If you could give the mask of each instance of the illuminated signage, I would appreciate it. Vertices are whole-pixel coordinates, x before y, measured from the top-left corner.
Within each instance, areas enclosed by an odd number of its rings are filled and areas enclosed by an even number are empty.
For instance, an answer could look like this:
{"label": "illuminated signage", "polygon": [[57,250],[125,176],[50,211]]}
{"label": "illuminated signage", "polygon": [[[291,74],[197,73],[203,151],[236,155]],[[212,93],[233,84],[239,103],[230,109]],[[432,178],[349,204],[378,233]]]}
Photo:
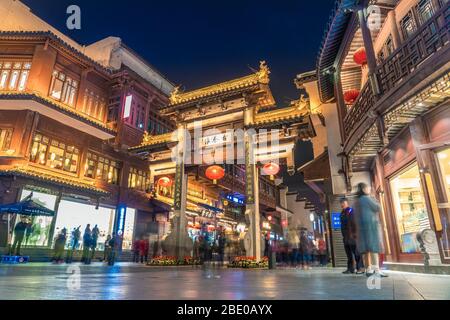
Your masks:
{"label": "illuminated signage", "polygon": [[233,195],[229,195],[225,198],[231,202],[242,205],[246,204],[244,200],[237,197]]}
{"label": "illuminated signage", "polygon": [[131,114],[131,109],[133,97],[132,95],[128,95],[125,100],[125,103],[123,117],[125,119],[129,118]]}
{"label": "illuminated signage", "polygon": [[209,147],[213,146],[222,145],[233,141],[234,134],[232,133],[227,133],[223,134],[220,134],[212,136],[204,137],[201,141],[201,147]]}
{"label": "illuminated signage", "polygon": [[122,235],[124,231],[125,226],[126,212],[126,207],[119,207],[118,213],[117,226],[117,233],[118,235]]}
{"label": "illuminated signage", "polygon": [[340,230],[341,228],[341,214],[339,213],[333,213],[332,216],[332,228],[335,230]]}

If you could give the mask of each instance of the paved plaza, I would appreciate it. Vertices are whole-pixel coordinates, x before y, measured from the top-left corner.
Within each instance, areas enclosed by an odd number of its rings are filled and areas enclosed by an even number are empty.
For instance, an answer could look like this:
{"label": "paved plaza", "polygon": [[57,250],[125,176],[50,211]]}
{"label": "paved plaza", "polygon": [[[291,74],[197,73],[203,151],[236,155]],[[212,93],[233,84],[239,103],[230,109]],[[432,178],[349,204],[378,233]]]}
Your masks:
{"label": "paved plaza", "polygon": [[[31,264],[18,266],[0,266],[0,300],[38,300],[42,299],[59,300],[266,300],[274,299],[283,300],[450,300],[450,276],[429,275],[389,272],[390,277],[382,280],[379,289],[369,290],[366,276],[343,276],[340,269],[318,269],[307,271],[293,269],[263,270],[239,270],[189,267],[171,268],[148,267],[129,264],[121,264],[111,268],[96,264],[90,266],[72,265],[70,270],[66,265],[56,266],[45,264]],[[81,272],[80,281],[69,274],[73,270]],[[371,287],[377,287],[377,283],[372,283]]]}

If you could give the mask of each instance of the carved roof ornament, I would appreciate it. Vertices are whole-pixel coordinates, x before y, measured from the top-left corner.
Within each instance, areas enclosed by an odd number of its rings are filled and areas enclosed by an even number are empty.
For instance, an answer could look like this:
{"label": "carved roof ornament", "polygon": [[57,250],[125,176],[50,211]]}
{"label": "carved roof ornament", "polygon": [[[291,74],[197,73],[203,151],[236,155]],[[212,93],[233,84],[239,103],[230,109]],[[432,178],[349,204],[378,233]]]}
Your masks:
{"label": "carved roof ornament", "polygon": [[271,72],[266,62],[267,61],[261,61],[260,64],[260,69],[258,73],[259,82],[263,84],[269,84],[270,82],[270,76]]}
{"label": "carved roof ornament", "polygon": [[152,137],[152,135],[150,135],[146,130],[144,133],[143,140],[143,144],[149,143],[151,141]]}
{"label": "carved roof ornament", "polygon": [[180,97],[179,97],[181,93],[180,91],[181,87],[180,86],[176,86],[178,87],[175,87],[169,99],[171,104],[176,104],[180,101]]}

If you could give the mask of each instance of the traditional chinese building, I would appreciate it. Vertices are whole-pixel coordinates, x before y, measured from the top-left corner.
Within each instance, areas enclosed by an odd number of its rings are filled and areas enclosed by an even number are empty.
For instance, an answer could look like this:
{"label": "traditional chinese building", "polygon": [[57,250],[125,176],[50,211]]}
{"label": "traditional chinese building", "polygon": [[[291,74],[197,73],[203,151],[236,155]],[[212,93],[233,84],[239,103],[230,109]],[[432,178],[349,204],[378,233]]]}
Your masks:
{"label": "traditional chinese building", "polygon": [[[286,223],[288,211],[279,204],[279,187],[264,174],[263,164],[278,160],[290,173],[295,171],[293,149],[298,139],[308,139],[316,135],[310,119],[307,104],[299,102],[284,108],[277,108],[269,87],[269,69],[263,61],[259,71],[244,77],[189,92],[180,92],[177,88],[171,95],[169,105],[160,110],[162,115],[172,118],[178,124],[178,130],[174,134],[156,135],[146,135],[142,143],[129,151],[150,161],[151,181],[163,188],[167,185],[166,181],[170,181],[170,197],[157,192],[155,201],[163,201],[171,206],[174,218],[174,231],[167,241],[171,243],[175,255],[182,256],[191,250],[186,233],[186,225],[199,214],[194,211],[205,207],[204,202],[226,212],[228,206],[234,202],[240,205],[246,233],[245,242],[246,254],[260,259],[264,251],[261,228],[271,228],[267,221],[279,220],[279,225]],[[256,143],[266,129],[277,129],[270,133],[278,144],[263,146]],[[211,169],[219,171],[223,170],[223,174],[217,177],[208,174]],[[224,165],[215,159],[225,160],[232,153],[231,160]],[[207,163],[202,155],[212,155],[213,161]],[[198,196],[192,195],[199,188],[204,189]],[[196,136],[196,129],[201,129],[200,136]],[[234,134],[238,131],[242,132],[241,136]],[[200,154],[199,162],[195,161]]]}
{"label": "traditional chinese building", "polygon": [[[174,130],[174,123],[161,116],[158,109],[170,102],[168,98],[174,86],[151,65],[125,45],[120,38],[108,38],[87,46],[78,44],[37,17],[21,1],[7,1],[0,2],[0,125],[0,204],[15,203],[33,193],[34,199],[49,209],[56,211],[56,217],[37,217],[30,220],[31,228],[25,243],[28,248],[49,248],[56,233],[65,228],[70,231],[79,226],[98,225],[101,233],[100,243],[104,243],[106,236],[119,231],[124,237],[123,249],[129,249],[134,236],[148,235],[151,223],[157,223],[158,215],[150,204],[150,175],[147,161],[129,155],[128,148],[141,143],[144,132],[164,133]],[[0,223],[0,247],[4,247],[11,241],[6,230],[11,230],[20,217],[4,215]]]}
{"label": "traditional chinese building", "polygon": [[[331,18],[318,59],[317,72],[299,75],[297,81],[299,88],[306,90],[310,96],[311,106],[324,121],[314,127],[322,138],[315,141],[321,152],[316,152],[316,161],[301,169],[307,180],[316,185],[318,194],[322,194],[329,213],[329,221],[334,237],[334,258],[337,263],[343,255],[339,227],[332,228],[333,215],[339,213],[339,197],[346,196],[351,198],[357,184],[363,182],[371,185],[373,194],[381,203],[383,209],[381,214],[388,266],[396,269],[402,263],[424,263],[423,249],[430,253],[430,264],[449,264],[450,211],[449,207],[450,191],[450,149],[450,111],[448,98],[450,94],[449,3],[443,0],[359,1],[336,1],[336,9]],[[318,176],[316,168],[323,162],[329,162],[330,173]],[[425,230],[430,230],[422,244],[416,238]],[[323,187],[313,181],[326,181]]]}

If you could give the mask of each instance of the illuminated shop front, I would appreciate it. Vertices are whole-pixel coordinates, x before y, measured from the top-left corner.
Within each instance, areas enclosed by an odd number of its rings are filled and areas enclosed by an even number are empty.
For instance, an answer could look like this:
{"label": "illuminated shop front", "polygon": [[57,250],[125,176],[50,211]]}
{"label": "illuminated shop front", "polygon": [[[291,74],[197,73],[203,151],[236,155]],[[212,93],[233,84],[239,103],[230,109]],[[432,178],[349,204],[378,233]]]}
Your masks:
{"label": "illuminated shop front", "polygon": [[434,153],[439,164],[437,168],[440,177],[439,181],[442,187],[441,201],[438,205],[440,211],[442,230],[442,236],[440,240],[440,243],[443,253],[445,259],[450,259],[450,148],[444,148],[446,149],[441,149]]}
{"label": "illuminated shop front", "polygon": [[390,181],[398,233],[400,239],[401,249],[402,253],[419,253],[420,249],[419,244],[416,238],[417,233],[430,228],[430,222],[426,206],[423,189],[422,189],[419,169],[416,162],[414,164],[398,175]]}
{"label": "illuminated shop front", "polygon": [[[31,225],[27,231],[23,245],[26,247],[48,247],[52,236],[57,236],[63,229],[67,230],[68,237],[65,248],[69,248],[71,241],[71,235],[73,230],[80,227],[82,238],[85,228],[89,223],[91,231],[96,225],[100,231],[99,236],[97,250],[102,251],[108,235],[113,235],[116,224],[116,208],[113,207],[99,206],[94,205],[63,196],[57,207],[58,196],[52,194],[34,191],[33,188],[26,188],[22,190],[21,201],[33,193],[33,200],[49,209],[56,211],[56,219],[53,230],[52,227],[53,217],[22,217],[19,215],[16,219],[16,224],[24,218]],[[135,226],[136,214],[136,210],[132,208],[127,208],[122,224],[123,250],[131,250]],[[82,249],[82,242],[81,240],[78,249]]]}

